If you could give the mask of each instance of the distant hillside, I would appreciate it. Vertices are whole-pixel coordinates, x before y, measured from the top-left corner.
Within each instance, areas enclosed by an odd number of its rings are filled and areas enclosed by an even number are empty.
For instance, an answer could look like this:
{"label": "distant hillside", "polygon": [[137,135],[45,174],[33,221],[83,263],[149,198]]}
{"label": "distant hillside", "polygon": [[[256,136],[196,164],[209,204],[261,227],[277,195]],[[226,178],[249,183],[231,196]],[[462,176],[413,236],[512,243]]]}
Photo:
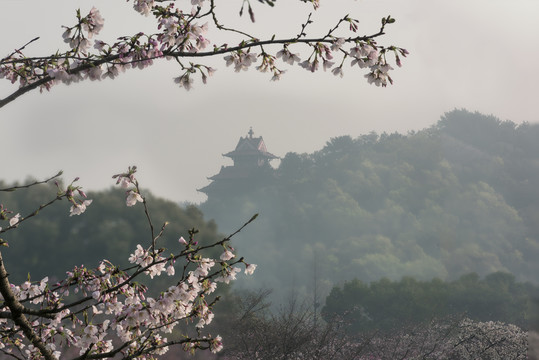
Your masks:
{"label": "distant hillside", "polygon": [[308,293],[312,292],[315,267],[318,286],[329,289],[331,284],[355,278],[370,281],[382,278],[399,279],[405,275],[425,279],[433,278],[454,279],[465,273],[475,272],[482,276],[495,271],[506,271],[514,274],[519,281],[537,281],[539,247],[539,125],[519,124],[459,109],[445,114],[433,127],[407,134],[367,134],[354,139],[347,135],[329,140],[324,148],[311,154],[287,153],[273,176],[259,182],[255,190],[221,193],[209,198],[201,207],[206,217],[215,219],[223,231],[232,230],[240,220],[260,212],[260,218],[236,239],[243,254],[261,267],[256,277],[267,286],[276,289],[293,288]]}
{"label": "distant hillside", "polygon": [[[48,275],[51,279],[64,277],[66,271],[82,265],[92,268],[96,267],[101,259],[107,259],[118,265],[127,266],[129,254],[135,251],[137,243],[147,247],[151,242],[151,233],[142,206],[125,207],[125,191],[112,189],[105,191],[88,193],[93,202],[82,216],[69,217],[69,205],[65,200],[41,211],[38,216],[22,224],[18,229],[4,233],[2,237],[9,242],[9,248],[3,250],[3,256],[10,274],[10,281],[16,283],[23,282],[30,273],[34,281]],[[175,251],[180,250],[178,240],[180,236],[188,237],[188,229],[195,228],[200,230],[197,239],[202,244],[221,240],[223,236],[218,233],[215,223],[205,221],[201,212],[195,207],[180,208],[176,203],[153,197],[148,193],[147,198],[155,229],[159,230],[165,221],[170,221],[162,239],[156,245]],[[44,185],[12,192],[0,192],[0,203],[24,216],[55,197],[57,189],[52,185]],[[4,188],[5,184],[0,183],[0,188]]]}
{"label": "distant hillside", "polygon": [[[253,287],[267,286],[283,296],[293,289],[301,294],[312,294],[316,278],[319,295],[329,292],[333,285],[356,278],[365,282],[387,278],[398,281],[404,275],[427,281],[435,277],[450,281],[470,272],[477,272],[481,277],[496,271],[510,272],[520,281],[537,282],[539,248],[539,125],[520,125],[464,110],[456,110],[446,114],[433,127],[407,134],[367,134],[354,139],[348,136],[330,139],[324,148],[311,154],[288,153],[272,175],[259,180],[251,187],[228,188],[226,192],[213,194],[199,209],[192,207],[182,208],[171,202],[151,197],[150,206],[157,226],[167,220],[171,222],[165,237],[170,246],[191,227],[200,228],[199,240],[207,242],[220,238],[219,232],[231,233],[255,213],[260,213],[259,218],[239,234],[233,243],[247,260],[259,265],[256,275],[238,284]],[[72,265],[96,266],[98,259],[106,258],[123,263],[136,244],[150,241],[142,208],[125,208],[123,191],[108,190],[89,194],[95,200],[83,217],[68,217],[67,203],[57,204],[17,230],[4,234],[10,244],[4,255],[15,282],[23,281],[30,270],[34,280],[46,275],[60,276]],[[0,194],[0,202],[24,215],[55,195],[55,189],[43,186],[31,190]],[[54,254],[54,262],[45,254]]]}

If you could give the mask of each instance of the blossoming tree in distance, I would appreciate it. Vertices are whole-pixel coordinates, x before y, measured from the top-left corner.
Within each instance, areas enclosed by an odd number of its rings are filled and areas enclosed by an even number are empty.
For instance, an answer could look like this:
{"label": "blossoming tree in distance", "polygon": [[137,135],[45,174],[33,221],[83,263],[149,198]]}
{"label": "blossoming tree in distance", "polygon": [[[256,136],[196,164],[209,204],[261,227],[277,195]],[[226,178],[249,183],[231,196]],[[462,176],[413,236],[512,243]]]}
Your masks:
{"label": "blossoming tree in distance", "polygon": [[[115,175],[118,185],[126,189],[126,206],[135,206],[140,202],[144,208],[151,235],[148,244],[139,244],[128,259],[131,265],[122,268],[106,260],[101,261],[96,269],[80,267],[68,271],[65,279],[52,284],[47,277],[37,282],[30,279],[20,285],[11,284],[0,251],[0,354],[15,359],[66,359],[65,348],[76,349],[75,359],[152,359],[167,352],[171,346],[178,346],[189,352],[204,348],[216,352],[222,348],[221,337],[203,333],[203,328],[212,321],[214,301],[207,300],[219,282],[229,283],[241,271],[251,275],[257,266],[236,257],[230,244],[232,235],[213,244],[202,246],[197,243],[194,230],[190,232],[187,240],[182,237],[169,256],[157,244],[166,227],[166,222],[157,233],[135,175],[136,167],[130,167],[127,172]],[[98,9],[93,8],[85,15],[77,9],[75,25],[63,27],[63,39],[69,49],[42,56],[28,57],[23,52],[40,38],[31,39],[0,60],[0,77],[18,85],[16,90],[0,99],[0,108],[33,89],[48,90],[55,84],[69,84],[85,80],[113,79],[121,73],[132,68],[144,69],[159,59],[177,61],[180,70],[172,79],[188,91],[198,76],[204,84],[216,69],[198,62],[210,57],[223,57],[227,66],[233,65],[236,72],[255,66],[260,72],[270,72],[272,80],[278,80],[286,70],[280,67],[297,64],[312,72],[322,68],[342,77],[345,64],[364,70],[367,81],[378,86],[385,86],[393,81],[389,74],[392,60],[398,67],[407,50],[394,46],[381,46],[376,41],[395,20],[389,16],[382,19],[380,28],[370,35],[358,35],[358,21],[347,15],[337,20],[334,26],[320,36],[307,35],[312,23],[311,16],[299,27],[299,34],[279,39],[274,37],[263,39],[238,29],[226,27],[220,22],[219,7],[231,6],[230,2],[211,0],[131,0],[134,10],[155,20],[156,32],[151,34],[141,33],[118,37],[114,43],[107,43],[96,38],[105,23]],[[41,205],[32,213],[25,215],[5,204],[0,207],[0,245],[8,246],[9,234],[52,204],[65,198],[70,204],[70,215],[82,215],[91,202],[75,180],[65,188],[58,184],[58,191],[49,202]],[[150,297],[145,286],[136,281],[144,275],[152,279],[165,274],[174,278],[174,285],[162,290],[158,296]],[[211,33],[225,33],[240,39],[235,45],[211,43]],[[240,15],[246,10],[254,23],[254,10],[249,0],[242,0]],[[5,191],[20,190],[56,179],[59,174],[47,180],[0,190]],[[222,248],[220,259],[206,257],[205,249]],[[318,9],[319,0],[300,0]],[[177,328],[180,323],[191,324],[191,331]],[[276,0],[258,0],[263,4],[274,6]],[[295,49],[300,47],[308,50],[303,57]]]}

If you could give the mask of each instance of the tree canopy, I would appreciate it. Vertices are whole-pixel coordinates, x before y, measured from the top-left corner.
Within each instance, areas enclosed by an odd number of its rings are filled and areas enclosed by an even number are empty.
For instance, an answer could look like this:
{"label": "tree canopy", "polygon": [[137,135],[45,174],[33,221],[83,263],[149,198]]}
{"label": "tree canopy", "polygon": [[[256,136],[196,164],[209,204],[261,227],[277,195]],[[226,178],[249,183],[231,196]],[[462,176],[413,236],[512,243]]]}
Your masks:
{"label": "tree canopy", "polygon": [[386,278],[368,283],[355,279],[333,288],[326,300],[326,304],[322,311],[324,318],[331,322],[333,318],[345,318],[350,326],[348,330],[352,332],[380,330],[391,331],[406,324],[426,323],[436,318],[458,317],[465,316],[473,320],[485,322],[494,321],[518,325],[528,329],[533,316],[531,304],[533,296],[538,292],[539,287],[531,284],[516,282],[513,275],[501,272],[488,274],[483,280],[475,273],[462,275],[459,279],[446,282],[436,278],[428,281],[421,281],[408,277],[404,277],[398,281],[392,281]]}

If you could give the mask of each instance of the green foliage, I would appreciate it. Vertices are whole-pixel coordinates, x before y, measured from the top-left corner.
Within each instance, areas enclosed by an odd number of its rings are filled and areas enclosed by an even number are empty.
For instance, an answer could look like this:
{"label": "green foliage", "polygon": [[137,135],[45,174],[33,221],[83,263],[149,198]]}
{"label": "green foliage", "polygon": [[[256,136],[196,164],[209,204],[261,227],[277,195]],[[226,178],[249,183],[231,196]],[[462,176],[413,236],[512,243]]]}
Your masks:
{"label": "green foliage", "polygon": [[444,318],[450,316],[461,316],[465,314],[468,318],[479,321],[498,321],[514,324],[527,328],[531,317],[530,303],[533,295],[539,288],[528,283],[515,282],[515,277],[509,273],[495,272],[481,279],[477,273],[466,274],[454,281],[445,282],[437,278],[429,281],[419,281],[410,277],[404,277],[399,281],[391,281],[386,278],[367,284],[357,279],[347,282],[341,287],[334,287],[326,299],[326,304],[321,313],[325,320],[331,322],[334,317],[343,318],[349,322],[351,332],[394,329],[406,324],[414,324],[427,322],[435,318]]}

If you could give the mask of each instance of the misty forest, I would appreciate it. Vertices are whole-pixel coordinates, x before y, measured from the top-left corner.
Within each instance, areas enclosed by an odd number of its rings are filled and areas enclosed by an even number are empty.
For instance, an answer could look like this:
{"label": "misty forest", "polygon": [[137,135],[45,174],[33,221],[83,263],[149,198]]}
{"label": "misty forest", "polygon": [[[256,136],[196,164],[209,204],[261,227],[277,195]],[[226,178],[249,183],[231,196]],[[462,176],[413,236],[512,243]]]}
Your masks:
{"label": "misty forest", "polygon": [[[328,139],[326,145],[313,153],[271,154],[271,143],[264,144],[261,135],[249,130],[233,150],[237,139],[230,139],[229,156],[235,161],[223,160],[222,170],[199,188],[209,196],[202,205],[180,204],[147,195],[155,223],[176,219],[163,236],[164,245],[178,241],[172,234],[187,234],[188,229],[196,228],[199,243],[210,244],[232,233],[255,214],[259,217],[235,236],[235,248],[259,267],[253,278],[218,290],[221,299],[213,325],[228,345],[218,357],[226,359],[459,359],[524,359],[526,355],[523,332],[538,325],[537,306],[539,262],[539,177],[539,125],[502,121],[494,116],[455,109],[442,115],[431,127],[407,133],[370,133],[354,138],[346,135]],[[143,221],[145,216],[143,208],[123,209],[124,190],[112,189],[87,194],[94,202],[83,218],[64,216],[65,208],[57,203],[11,236],[9,257],[4,260],[15,282],[24,282],[29,272],[34,280],[46,276],[62,279],[66,270],[82,264],[94,268],[102,258],[121,263],[148,230]],[[46,200],[57,188],[51,184],[2,194],[2,202],[25,213]],[[265,157],[248,164],[249,149],[240,149],[253,143],[262,144]],[[0,182],[0,189],[16,185]],[[474,348],[473,341],[486,344]]]}
{"label": "misty forest", "polygon": [[74,1],[72,5],[56,0],[46,3],[6,1],[0,5],[1,56],[0,61],[0,142],[3,152],[0,180],[0,360],[539,360],[539,125],[536,112],[537,29],[536,2],[446,1],[372,1],[180,0]]}

